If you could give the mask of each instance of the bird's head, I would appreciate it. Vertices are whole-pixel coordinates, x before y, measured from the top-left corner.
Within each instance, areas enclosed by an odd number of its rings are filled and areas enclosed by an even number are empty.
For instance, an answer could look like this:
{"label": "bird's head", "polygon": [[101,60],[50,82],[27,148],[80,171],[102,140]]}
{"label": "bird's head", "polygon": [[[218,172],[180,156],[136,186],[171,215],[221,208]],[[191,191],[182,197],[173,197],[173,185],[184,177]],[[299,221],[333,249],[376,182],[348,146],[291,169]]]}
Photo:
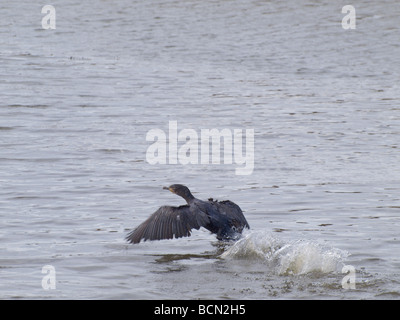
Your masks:
{"label": "bird's head", "polygon": [[170,191],[173,193],[182,197],[187,201],[193,198],[194,198],[190,191],[186,186],[179,184],[174,184],[168,187],[164,187],[162,188]]}

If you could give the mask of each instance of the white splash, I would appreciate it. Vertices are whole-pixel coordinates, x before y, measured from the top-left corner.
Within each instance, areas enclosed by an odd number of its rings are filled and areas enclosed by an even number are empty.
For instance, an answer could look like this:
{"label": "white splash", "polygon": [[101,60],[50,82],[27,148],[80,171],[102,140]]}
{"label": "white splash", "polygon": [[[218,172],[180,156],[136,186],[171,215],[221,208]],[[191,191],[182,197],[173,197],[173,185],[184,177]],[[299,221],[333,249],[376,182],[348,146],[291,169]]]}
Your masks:
{"label": "white splash", "polygon": [[303,240],[285,241],[275,237],[263,230],[258,232],[251,232],[235,243],[226,251],[221,256],[221,258],[228,259],[235,259],[258,260],[264,262],[276,273],[280,275],[301,274],[306,274],[315,272],[322,273],[340,272],[343,263],[343,259],[348,256],[347,252],[336,248],[332,248],[324,246],[314,241]]}

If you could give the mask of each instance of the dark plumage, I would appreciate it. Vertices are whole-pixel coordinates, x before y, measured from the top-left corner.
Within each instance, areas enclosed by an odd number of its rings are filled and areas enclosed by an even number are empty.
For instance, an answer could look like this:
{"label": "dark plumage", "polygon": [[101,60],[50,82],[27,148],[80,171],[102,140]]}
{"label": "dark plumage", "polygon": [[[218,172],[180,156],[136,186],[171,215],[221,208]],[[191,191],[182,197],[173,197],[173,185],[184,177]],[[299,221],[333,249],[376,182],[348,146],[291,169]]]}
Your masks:
{"label": "dark plumage", "polygon": [[127,235],[126,240],[132,243],[138,243],[142,240],[156,240],[177,238],[190,236],[192,229],[199,229],[203,227],[216,235],[218,240],[235,240],[239,238],[242,232],[243,228],[250,228],[239,206],[229,200],[225,201],[216,201],[212,199],[205,201],[197,199],[192,195],[190,191],[185,185],[176,184],[164,188],[182,197],[186,200],[187,204],[178,207],[166,206],[162,206],[145,221]]}

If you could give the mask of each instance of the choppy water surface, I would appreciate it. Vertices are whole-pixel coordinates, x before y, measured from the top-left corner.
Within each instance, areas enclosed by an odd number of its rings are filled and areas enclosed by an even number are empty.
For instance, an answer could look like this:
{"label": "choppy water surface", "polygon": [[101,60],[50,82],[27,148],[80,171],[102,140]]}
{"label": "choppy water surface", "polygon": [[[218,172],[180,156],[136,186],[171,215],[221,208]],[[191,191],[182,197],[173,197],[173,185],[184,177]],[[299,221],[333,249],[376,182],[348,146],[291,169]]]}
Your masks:
{"label": "choppy water surface", "polygon": [[[252,1],[52,1],[57,14],[55,31],[41,28],[41,6],[28,1],[1,3],[0,40],[0,298],[105,299],[226,299],[318,299],[398,299],[400,295],[400,153],[400,89],[399,2],[353,1],[357,16],[356,30],[344,30],[341,25],[343,3],[290,1],[278,2]],[[129,245],[124,242],[125,234],[163,204],[180,205],[182,200],[161,188],[172,183],[186,183],[198,198],[230,199],[242,207],[252,228],[236,244],[221,244],[205,230],[197,231],[189,238]],[[235,175],[236,164],[148,164],[146,133],[153,129],[168,131],[168,121],[177,121],[178,129],[255,129],[254,170],[251,175]],[[56,289],[43,290],[41,268],[51,264],[56,270]],[[344,265],[355,267],[356,289],[342,289]]]}

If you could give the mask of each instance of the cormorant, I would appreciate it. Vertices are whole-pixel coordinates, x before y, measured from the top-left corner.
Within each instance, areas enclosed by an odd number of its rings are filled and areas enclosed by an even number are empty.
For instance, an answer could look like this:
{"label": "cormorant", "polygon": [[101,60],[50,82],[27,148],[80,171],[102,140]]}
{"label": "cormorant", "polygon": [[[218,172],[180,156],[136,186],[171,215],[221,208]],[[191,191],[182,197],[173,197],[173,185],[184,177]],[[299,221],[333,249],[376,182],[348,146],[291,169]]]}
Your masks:
{"label": "cormorant", "polygon": [[241,235],[243,228],[250,228],[239,206],[229,200],[223,201],[216,201],[211,198],[207,201],[199,200],[194,197],[186,186],[179,184],[175,184],[168,187],[162,187],[180,196],[186,200],[187,204],[178,207],[168,206],[162,206],[156,211],[145,221],[127,235],[126,240],[131,243],[138,243],[142,240],[159,240],[186,237],[190,236],[192,229],[199,229],[203,227],[215,234],[218,240],[237,240]]}

